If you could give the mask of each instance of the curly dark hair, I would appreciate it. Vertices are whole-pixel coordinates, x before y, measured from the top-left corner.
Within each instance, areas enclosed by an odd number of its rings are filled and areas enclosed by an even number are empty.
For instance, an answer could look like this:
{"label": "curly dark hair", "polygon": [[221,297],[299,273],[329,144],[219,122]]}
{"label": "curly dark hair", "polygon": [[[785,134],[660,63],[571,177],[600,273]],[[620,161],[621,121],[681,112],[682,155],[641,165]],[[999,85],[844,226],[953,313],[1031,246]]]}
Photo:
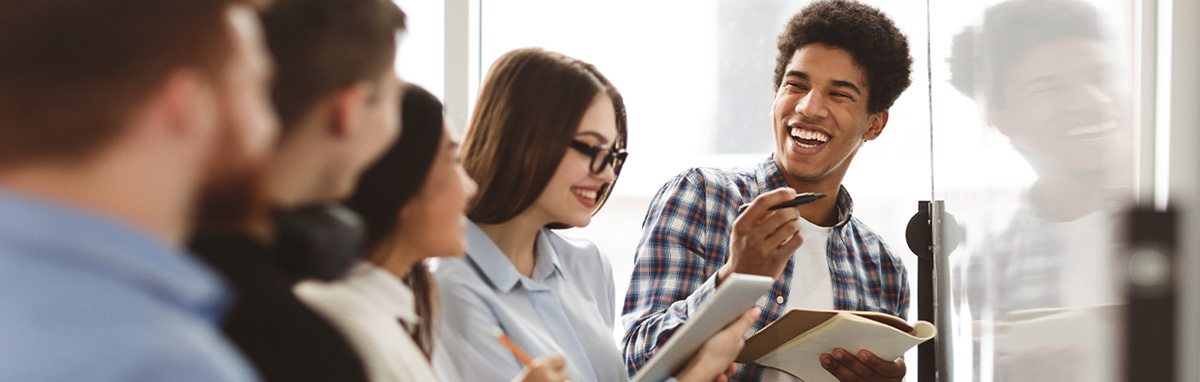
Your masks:
{"label": "curly dark hair", "polygon": [[955,88],[968,97],[975,98],[982,95],[990,108],[1001,109],[1006,106],[1002,95],[1003,87],[995,85],[1006,83],[1007,72],[1014,65],[1024,59],[1029,52],[1040,45],[1065,38],[1078,37],[1099,40],[1103,38],[1097,10],[1090,5],[1076,0],[1012,0],[994,6],[986,10],[982,28],[973,26],[966,28],[954,37],[951,54],[947,59],[951,70],[950,82]]}
{"label": "curly dark hair", "polygon": [[778,90],[789,62],[796,51],[809,44],[821,43],[842,49],[848,52],[865,72],[868,90],[868,113],[876,113],[888,109],[911,83],[910,77],[913,60],[910,54],[907,39],[887,16],[876,8],[853,1],[841,0],[824,0],[814,2],[800,11],[787,23],[785,31],[777,39],[778,53],[774,78],[774,89]]}

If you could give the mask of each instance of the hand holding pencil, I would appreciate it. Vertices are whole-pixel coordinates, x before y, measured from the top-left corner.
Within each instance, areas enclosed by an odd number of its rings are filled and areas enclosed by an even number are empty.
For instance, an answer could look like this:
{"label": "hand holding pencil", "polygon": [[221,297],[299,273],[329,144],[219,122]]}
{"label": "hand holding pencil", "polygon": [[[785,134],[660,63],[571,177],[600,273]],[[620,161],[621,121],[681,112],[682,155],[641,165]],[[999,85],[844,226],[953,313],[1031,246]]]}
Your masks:
{"label": "hand holding pencil", "polygon": [[564,357],[560,355],[554,355],[533,359],[526,353],[498,328],[493,328],[492,332],[496,337],[498,341],[514,354],[525,366],[521,373],[515,377],[513,381],[528,382],[565,382],[568,378],[565,368],[566,361]]}

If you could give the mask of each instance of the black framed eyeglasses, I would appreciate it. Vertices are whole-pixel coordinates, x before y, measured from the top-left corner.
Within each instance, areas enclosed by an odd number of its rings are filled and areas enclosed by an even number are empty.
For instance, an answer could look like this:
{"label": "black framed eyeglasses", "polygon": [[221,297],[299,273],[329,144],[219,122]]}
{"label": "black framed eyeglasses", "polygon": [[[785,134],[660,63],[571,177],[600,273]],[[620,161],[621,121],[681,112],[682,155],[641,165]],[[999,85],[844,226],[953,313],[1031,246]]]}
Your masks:
{"label": "black framed eyeglasses", "polygon": [[591,160],[590,165],[590,171],[594,174],[601,174],[608,165],[612,165],[614,169],[614,173],[619,173],[620,169],[628,154],[625,149],[614,149],[608,146],[593,146],[576,140],[570,143],[570,147],[586,155],[590,156]]}

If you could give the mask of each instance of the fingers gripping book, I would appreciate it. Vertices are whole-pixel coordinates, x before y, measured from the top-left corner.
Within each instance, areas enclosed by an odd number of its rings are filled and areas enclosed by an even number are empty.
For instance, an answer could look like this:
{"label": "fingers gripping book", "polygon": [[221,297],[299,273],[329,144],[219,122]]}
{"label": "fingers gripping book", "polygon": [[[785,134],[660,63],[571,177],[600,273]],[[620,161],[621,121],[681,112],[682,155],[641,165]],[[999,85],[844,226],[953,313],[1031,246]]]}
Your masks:
{"label": "fingers gripping book", "polygon": [[819,358],[822,353],[831,353],[837,347],[854,353],[864,348],[882,359],[889,360],[899,359],[908,349],[936,336],[936,329],[930,322],[920,321],[910,327],[903,319],[883,313],[875,312],[802,309],[792,309],[745,341],[745,346],[735,362],[759,365],[780,370],[807,382],[837,381],[835,377],[821,366]]}

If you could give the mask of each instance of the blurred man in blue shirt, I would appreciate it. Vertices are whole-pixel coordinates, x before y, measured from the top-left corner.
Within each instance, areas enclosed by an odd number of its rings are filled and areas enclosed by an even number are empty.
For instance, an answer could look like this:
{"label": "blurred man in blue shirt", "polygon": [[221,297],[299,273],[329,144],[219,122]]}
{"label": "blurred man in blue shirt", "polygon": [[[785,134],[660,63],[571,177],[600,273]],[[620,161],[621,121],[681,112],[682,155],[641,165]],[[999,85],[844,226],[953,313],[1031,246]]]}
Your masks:
{"label": "blurred man in blue shirt", "polygon": [[247,183],[274,140],[277,128],[266,91],[272,66],[264,53],[255,9],[232,0],[7,0],[0,3],[0,381],[252,381],[258,378],[235,348],[221,335],[217,325],[231,294],[218,277],[180,248],[199,218],[211,216],[231,222],[241,221],[252,202]]}

